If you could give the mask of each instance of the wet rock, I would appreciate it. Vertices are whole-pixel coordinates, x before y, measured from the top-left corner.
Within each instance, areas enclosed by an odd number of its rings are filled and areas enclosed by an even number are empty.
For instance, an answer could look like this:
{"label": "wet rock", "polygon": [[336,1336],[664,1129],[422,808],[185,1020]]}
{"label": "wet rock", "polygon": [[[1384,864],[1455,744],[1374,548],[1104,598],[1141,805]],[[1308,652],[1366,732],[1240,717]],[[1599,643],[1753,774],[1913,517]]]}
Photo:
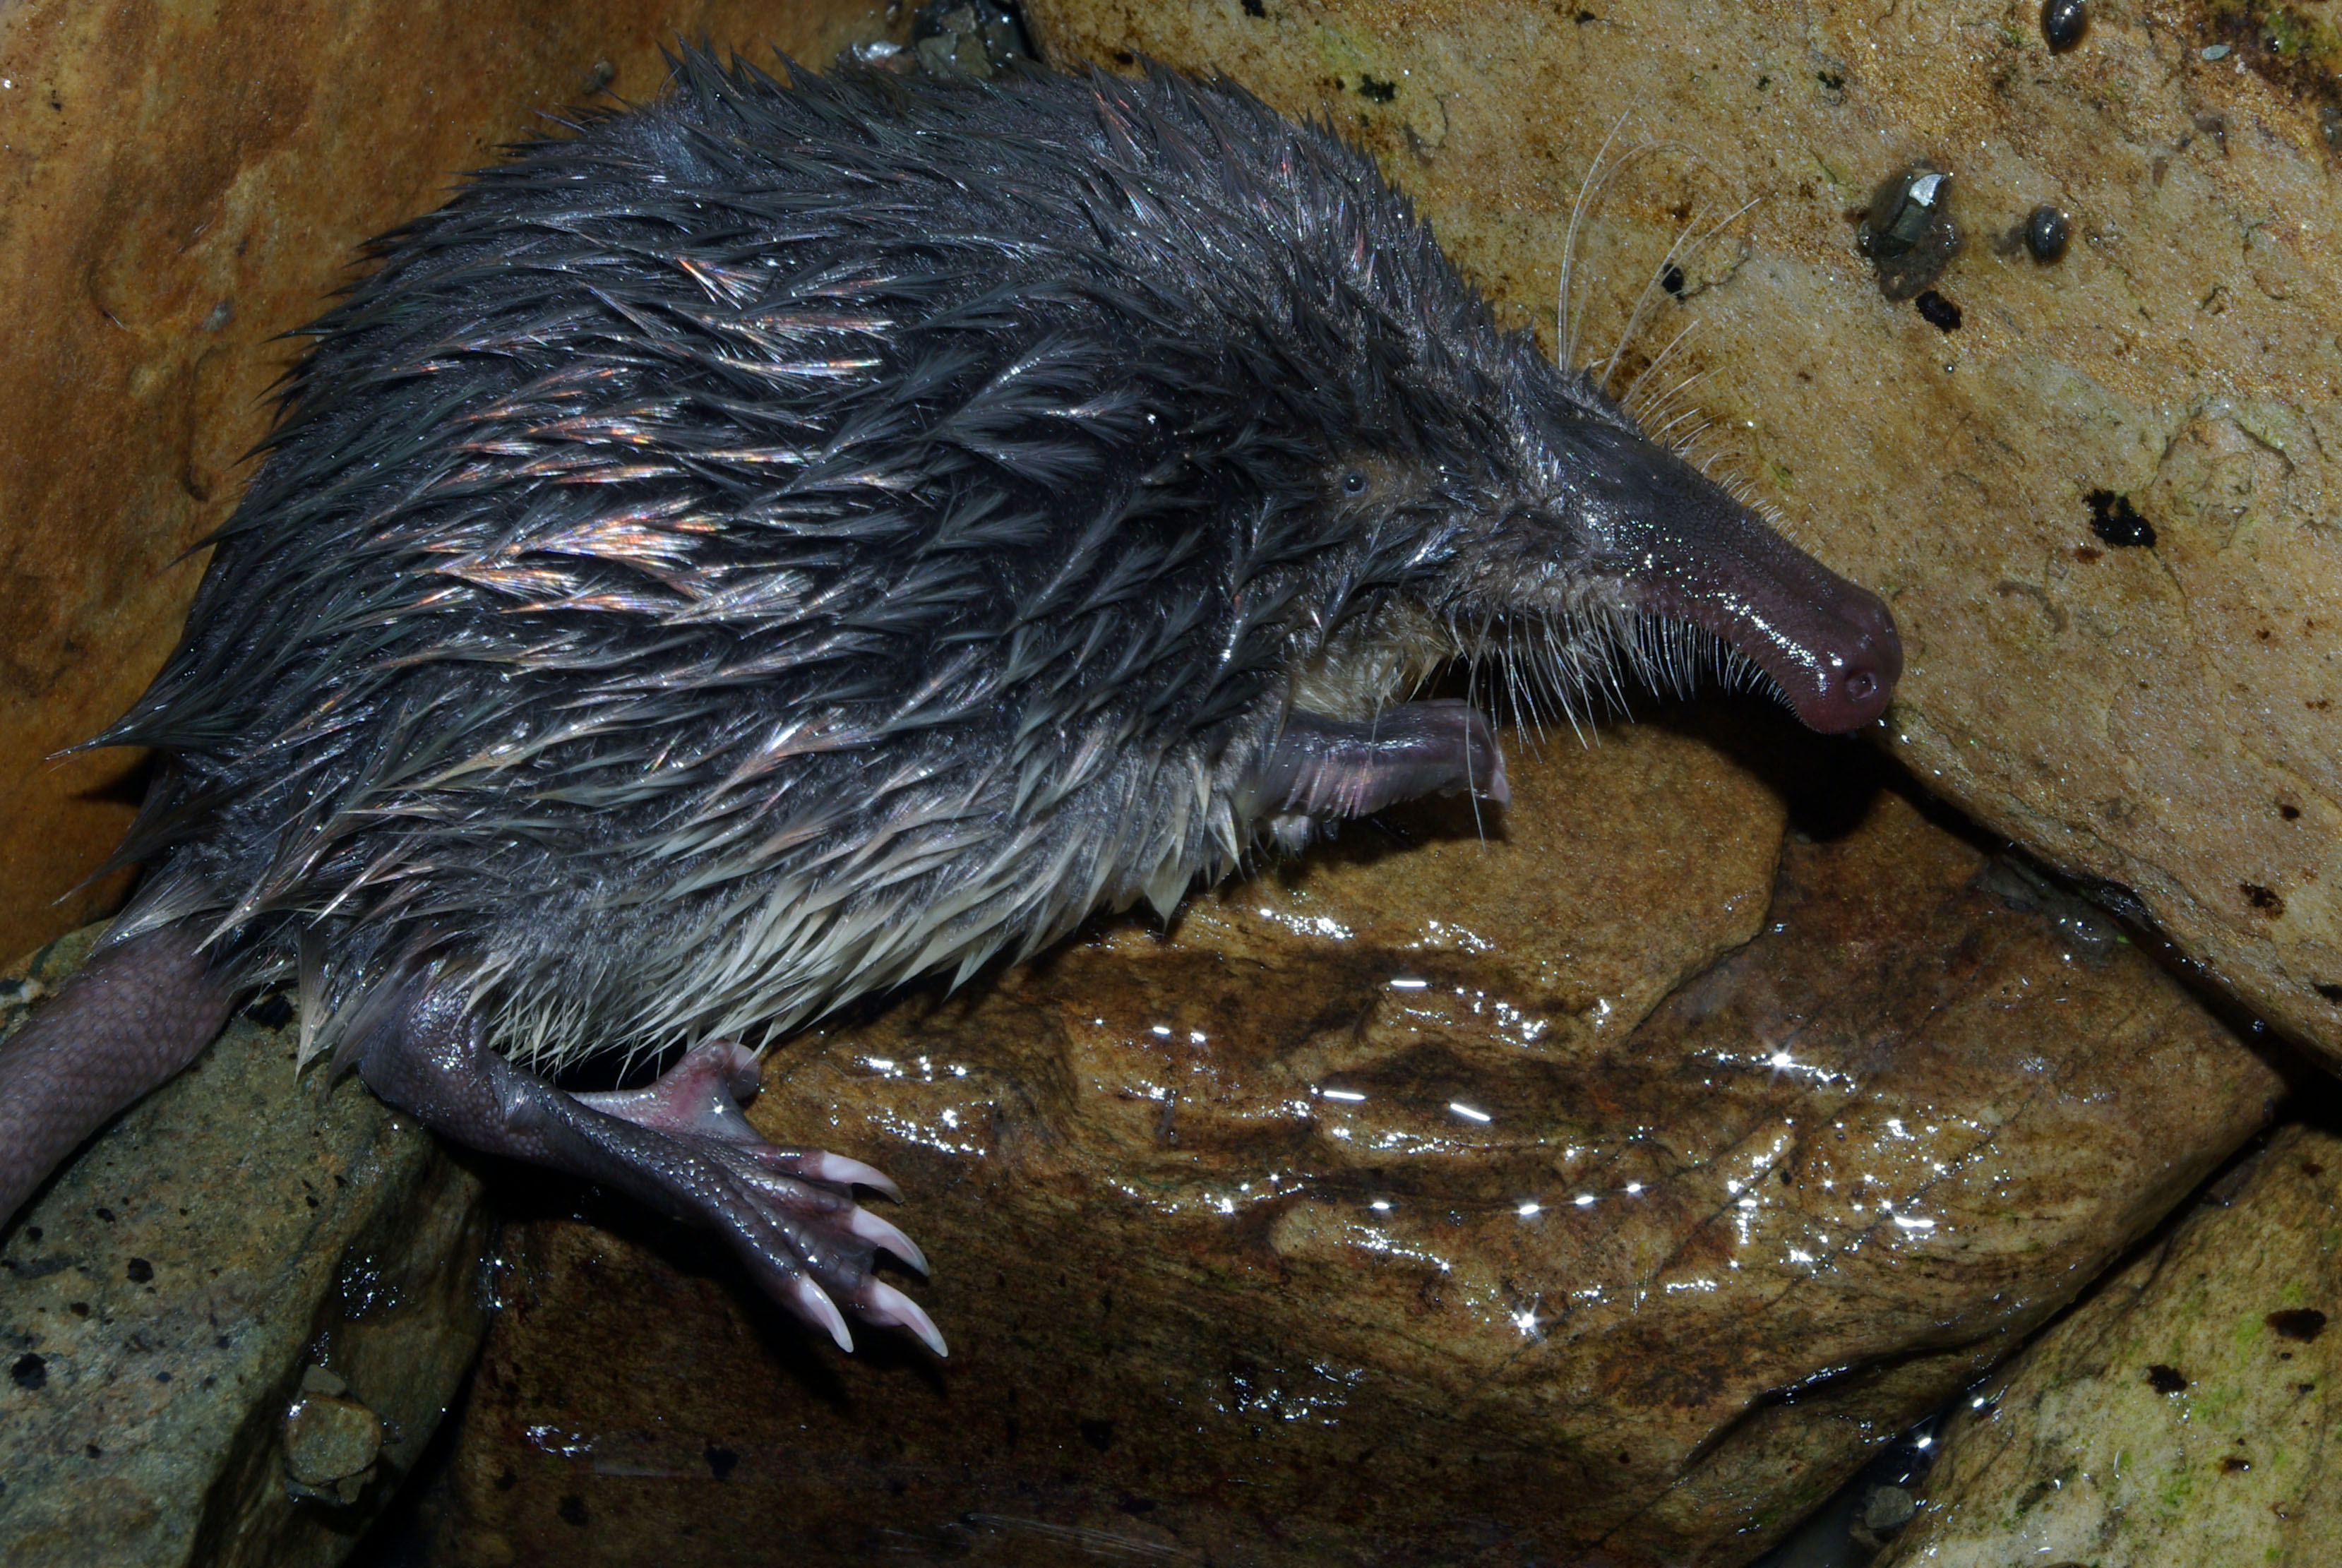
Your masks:
{"label": "wet rock", "polygon": [[[99,1135],[0,1236],[0,1355],[14,1373],[0,1393],[0,1559],[50,1568],[152,1568],[176,1563],[294,1565],[335,1563],[418,1456],[473,1358],[486,1323],[479,1284],[486,1227],[478,1181],[351,1081],[320,1099],[316,1080],[295,1078],[295,1030],[265,1028],[245,1014],[185,1073]],[[0,1024],[11,1027],[78,965],[95,928],[68,937],[0,980]],[[287,1479],[354,1505],[324,1511],[288,1493]]]}
{"label": "wet rock", "polygon": [[361,241],[438,203],[452,178],[600,91],[642,99],[665,78],[660,49],[686,35],[825,62],[850,42],[908,35],[911,7],[870,0],[773,7],[734,0],[606,0],[588,5],[469,5],[457,0],[355,0],[347,5],[240,6],[160,0],[117,13],[73,6],[11,7],[0,36],[0,276],[7,279],[9,328],[0,338],[0,954],[23,952],[111,908],[126,879],[77,886],[118,843],[142,795],[136,755],[110,752],[52,760],[123,714],[174,645],[204,558],[187,550],[226,518],[250,472],[240,461],[265,434],[273,405],[266,394],[300,348],[284,335],[315,316],[346,281]]}
{"label": "wet rock", "polygon": [[615,1559],[676,1553],[687,1526],[711,1562],[784,1513],[805,1563],[946,1551],[982,1562],[1073,1562],[1100,1551],[1171,1560],[1321,1561],[1345,1553],[1455,1562],[1743,1563],[1858,1468],[1873,1447],[1977,1377],[2264,1120],[2278,1080],[2097,915],[1934,824],[1897,794],[1809,802],[1775,864],[1779,801],[1760,777],[1845,780],[1860,750],[1827,743],[1772,762],[1757,731],[1708,717],[1705,737],[1675,725],[1606,731],[1598,748],[1516,755],[1503,835],[1482,844],[1453,805],[1347,831],[1332,852],[1195,902],[1167,935],[1126,921],[950,999],[924,992],[783,1047],[752,1114],[768,1134],[874,1158],[911,1194],[900,1214],[937,1270],[919,1293],[954,1344],[946,1363],[887,1340],[836,1358],[766,1305],[715,1243],[559,1187],[515,1234],[498,1318],[442,1492],[436,1544],[451,1563],[530,1561],[585,1541]]}
{"label": "wet rock", "polygon": [[[1644,393],[1706,370],[1697,399],[1717,422],[1702,448],[1780,512],[1797,540],[1892,601],[1909,656],[1892,743],[1927,785],[2067,869],[2128,889],[2187,950],[2267,1017],[2342,1063],[2342,554],[2332,524],[2342,491],[2342,235],[2331,194],[2336,46],[2317,30],[2257,34],[2233,6],[2099,14],[2083,46],[2055,55],[2032,18],[1998,3],[1810,10],[1632,0],[1590,8],[1434,5],[1129,5],[1033,0],[1026,14],[1046,55],[1123,67],[1141,55],[1230,75],[1290,112],[1327,114],[1417,197],[1449,250],[1517,318],[1549,335],[1569,213],[1606,135],[1658,146],[1610,182],[1577,275],[1589,291],[1576,357],[1605,360],[1638,298],[1645,313],[1613,380],[1621,387],[1695,315],[1700,325]],[[1998,230],[2049,199],[2077,214],[2071,252],[2054,268],[1976,245],[1951,260],[1940,285],[1967,320],[1953,337],[1880,298],[1847,221],[1887,172],[1924,162],[1955,174],[1962,210]],[[1646,285],[1679,233],[1696,236],[1747,202],[1749,209],[1680,266],[1729,273],[1685,308]],[[2092,532],[2092,491],[2129,497],[2158,544],[2113,551]],[[2235,43],[2217,64],[2198,57],[2207,35]]]}
{"label": "wet rock", "polygon": [[1879,1536],[1900,1529],[1909,1522],[1916,1511],[1916,1502],[1909,1492],[1898,1486],[1881,1486],[1872,1489],[1865,1497],[1860,1515],[1860,1523],[1867,1530]]}
{"label": "wet rock", "polygon": [[2342,1137],[2297,1124],[2284,1128],[2149,1247],[2016,1359],[1947,1428],[1922,1511],[1881,1566],[1926,1563],[1931,1568],[1992,1568],[2020,1562],[2133,1564],[2342,1563],[2342,1499],[2329,1455],[2342,1420],[2342,1336],[2325,1332],[2330,1315],[2342,1317],[2342,1268],[2334,1245],[2342,1227]]}

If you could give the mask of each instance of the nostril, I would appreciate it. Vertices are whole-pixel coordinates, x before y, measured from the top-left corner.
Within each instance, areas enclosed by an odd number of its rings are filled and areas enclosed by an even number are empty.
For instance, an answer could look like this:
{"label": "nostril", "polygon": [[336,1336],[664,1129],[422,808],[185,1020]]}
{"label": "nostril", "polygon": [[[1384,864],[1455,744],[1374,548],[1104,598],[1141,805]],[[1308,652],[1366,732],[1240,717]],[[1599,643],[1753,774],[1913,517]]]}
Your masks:
{"label": "nostril", "polygon": [[1847,699],[1856,704],[1866,703],[1879,690],[1877,676],[1867,671],[1854,673],[1845,684],[1845,693]]}
{"label": "nostril", "polygon": [[1844,610],[1847,624],[1855,629],[1859,652],[1874,664],[1870,686],[1857,690],[1849,677],[1848,694],[1860,697],[1892,684],[1900,674],[1903,658],[1899,632],[1894,617],[1882,600],[1866,592],[1852,598]]}

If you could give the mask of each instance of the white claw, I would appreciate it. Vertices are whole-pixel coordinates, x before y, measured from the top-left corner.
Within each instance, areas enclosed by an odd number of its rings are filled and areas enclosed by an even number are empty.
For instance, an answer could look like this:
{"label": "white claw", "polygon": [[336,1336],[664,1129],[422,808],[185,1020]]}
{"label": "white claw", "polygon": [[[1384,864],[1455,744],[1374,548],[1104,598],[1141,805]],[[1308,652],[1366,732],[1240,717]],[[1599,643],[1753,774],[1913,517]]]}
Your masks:
{"label": "white claw", "polygon": [[823,1289],[810,1278],[801,1275],[793,1283],[799,1310],[812,1322],[828,1331],[841,1350],[850,1353],[855,1347],[846,1322],[836,1304]]}
{"label": "white claw", "polygon": [[940,1358],[948,1356],[948,1347],[931,1320],[913,1299],[882,1281],[872,1280],[864,1287],[859,1303],[859,1313],[871,1323],[907,1329]]}
{"label": "white claw", "polygon": [[805,1166],[815,1179],[843,1185],[857,1184],[871,1188],[897,1202],[905,1201],[903,1192],[894,1182],[874,1167],[861,1162],[826,1152],[813,1152],[805,1156]]}
{"label": "white claw", "polygon": [[893,1254],[924,1276],[931,1273],[929,1266],[919,1248],[896,1226],[866,1210],[856,1207],[849,1211],[848,1228],[853,1234]]}

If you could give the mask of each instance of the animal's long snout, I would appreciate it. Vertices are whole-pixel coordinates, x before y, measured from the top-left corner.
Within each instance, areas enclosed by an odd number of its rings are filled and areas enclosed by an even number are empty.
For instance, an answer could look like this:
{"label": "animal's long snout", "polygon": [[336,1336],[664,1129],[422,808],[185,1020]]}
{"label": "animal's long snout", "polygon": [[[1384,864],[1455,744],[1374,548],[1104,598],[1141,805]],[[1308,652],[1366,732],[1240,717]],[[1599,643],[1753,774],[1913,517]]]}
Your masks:
{"label": "animal's long snout", "polygon": [[1854,731],[1883,715],[1903,668],[1902,648],[1892,614],[1879,596],[1832,572],[1780,537],[1758,517],[1716,493],[1669,486],[1649,498],[1617,543],[1634,563],[1626,579],[1651,608],[1686,619],[1725,640],[1756,664],[1781,691],[1801,721],[1818,732]]}

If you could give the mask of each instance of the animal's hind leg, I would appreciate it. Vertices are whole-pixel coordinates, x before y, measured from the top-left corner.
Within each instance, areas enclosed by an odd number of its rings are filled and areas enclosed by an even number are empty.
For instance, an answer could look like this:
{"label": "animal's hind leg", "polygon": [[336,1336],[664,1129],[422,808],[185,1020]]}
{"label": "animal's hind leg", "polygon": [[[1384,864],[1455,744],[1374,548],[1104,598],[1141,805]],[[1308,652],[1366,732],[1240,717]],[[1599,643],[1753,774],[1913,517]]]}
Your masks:
{"label": "animal's hind leg", "polygon": [[234,992],[184,926],[167,926],[99,950],[60,992],[0,1047],[0,1223],[5,1223],[55,1165],[107,1120],[180,1072],[221,1031]]}
{"label": "animal's hind leg", "polygon": [[455,988],[416,984],[404,1006],[372,1032],[358,1050],[357,1071],[376,1094],[456,1141],[613,1186],[675,1217],[721,1231],[768,1294],[852,1349],[845,1311],[872,1324],[906,1328],[940,1355],[946,1345],[922,1308],[870,1273],[881,1249],[924,1271],[926,1260],[897,1228],[855,1204],[847,1184],[858,1182],[892,1192],[892,1183],[864,1164],[824,1153],[782,1149],[760,1138],[738,1113],[736,1100],[756,1089],[755,1058],[736,1044],[696,1047],[649,1089],[606,1094],[572,1094],[515,1065],[485,1045]]}

